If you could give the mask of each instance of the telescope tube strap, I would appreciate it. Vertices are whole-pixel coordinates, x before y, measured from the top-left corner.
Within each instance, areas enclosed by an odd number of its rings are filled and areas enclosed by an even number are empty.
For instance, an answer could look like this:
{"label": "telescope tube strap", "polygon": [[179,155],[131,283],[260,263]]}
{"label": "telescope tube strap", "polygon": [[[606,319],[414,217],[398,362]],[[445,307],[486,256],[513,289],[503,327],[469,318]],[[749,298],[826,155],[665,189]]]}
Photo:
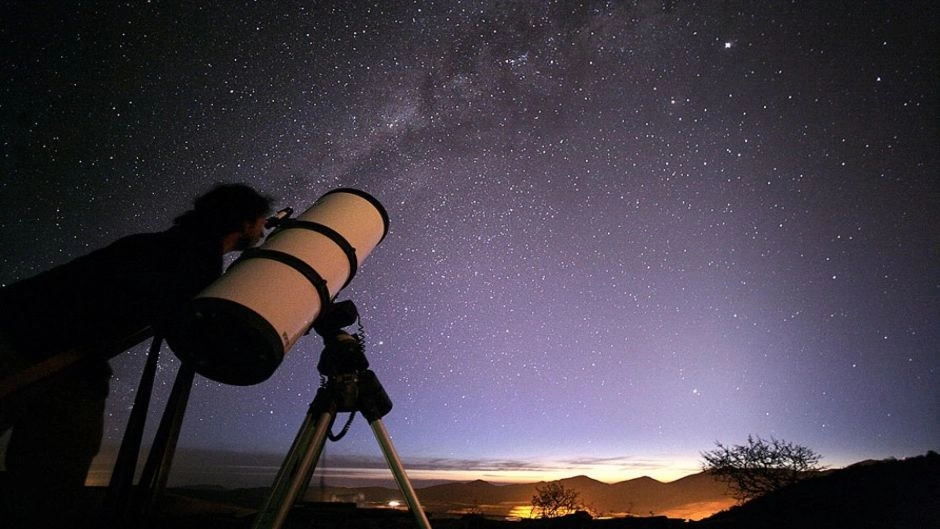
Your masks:
{"label": "telescope tube strap", "polygon": [[283,220],[277,230],[298,228],[313,231],[324,235],[337,245],[345,254],[349,262],[349,275],[343,286],[344,289],[355,276],[358,268],[358,261],[355,248],[338,232],[327,226],[316,222],[291,219]]}
{"label": "telescope tube strap", "polygon": [[330,301],[330,295],[327,287],[327,283],[314,268],[301,259],[285,252],[275,250],[260,248],[247,250],[242,253],[241,257],[231,265],[233,267],[246,260],[258,258],[262,258],[276,261],[291,267],[302,275],[313,285],[317,292],[322,306],[328,305]]}

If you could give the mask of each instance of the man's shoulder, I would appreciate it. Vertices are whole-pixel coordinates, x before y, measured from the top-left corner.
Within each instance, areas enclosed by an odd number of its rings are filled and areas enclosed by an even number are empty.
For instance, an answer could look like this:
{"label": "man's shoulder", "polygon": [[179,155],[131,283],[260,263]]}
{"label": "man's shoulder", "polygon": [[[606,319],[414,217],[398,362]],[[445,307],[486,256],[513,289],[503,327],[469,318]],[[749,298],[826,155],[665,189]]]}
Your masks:
{"label": "man's shoulder", "polygon": [[115,241],[104,250],[119,251],[140,251],[147,252],[169,250],[180,252],[191,252],[220,253],[220,243],[196,235],[179,228],[172,228],[168,230],[158,232],[138,233],[125,236]]}

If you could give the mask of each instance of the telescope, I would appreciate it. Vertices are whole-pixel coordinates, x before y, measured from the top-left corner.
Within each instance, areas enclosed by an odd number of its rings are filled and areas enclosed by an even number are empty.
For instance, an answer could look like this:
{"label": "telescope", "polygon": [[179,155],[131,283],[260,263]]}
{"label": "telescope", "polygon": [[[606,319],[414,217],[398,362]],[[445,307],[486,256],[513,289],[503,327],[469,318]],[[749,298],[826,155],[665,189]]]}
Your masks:
{"label": "telescope", "polygon": [[215,381],[235,385],[253,385],[268,379],[276,370],[286,354],[300,338],[308,332],[320,314],[352,279],[362,262],[387,234],[389,219],[384,207],[371,195],[357,189],[341,188],[326,193],[295,219],[289,218],[290,210],[282,210],[268,222],[276,228],[260,247],[245,251],[221,277],[196,296],[167,327],[166,340],[176,355],[200,374]]}
{"label": "telescope", "polygon": [[[432,529],[381,419],[392,409],[392,402],[368,364],[361,335],[353,335],[341,330],[359,319],[352,301],[332,302],[338,293],[351,281],[363,259],[384,239],[388,229],[388,216],[382,205],[367,193],[343,187],[326,193],[295,220],[289,207],[277,212],[265,225],[274,229],[261,246],[244,252],[221,277],[202,291],[167,325],[164,336],[181,362],[138,487],[142,490],[138,516],[149,513],[166,484],[195,373],[225,384],[250,385],[269,379],[293,344],[312,329],[323,337],[325,346],[317,366],[322,382],[261,509],[255,517],[253,529],[282,529],[297,498],[310,481],[327,439],[336,441],[343,437],[357,411],[366,418],[419,528]],[[163,337],[154,338],[108,490],[106,515],[112,527],[138,526],[132,520],[130,494]],[[336,437],[330,431],[339,412],[350,412],[350,419]]]}

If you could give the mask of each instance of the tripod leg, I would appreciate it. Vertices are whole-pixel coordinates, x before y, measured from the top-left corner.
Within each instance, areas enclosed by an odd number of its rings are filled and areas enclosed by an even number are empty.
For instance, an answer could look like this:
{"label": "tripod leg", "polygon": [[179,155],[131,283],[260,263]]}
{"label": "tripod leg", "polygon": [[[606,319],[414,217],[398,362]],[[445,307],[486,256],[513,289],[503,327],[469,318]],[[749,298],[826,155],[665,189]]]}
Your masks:
{"label": "tripod leg", "polygon": [[195,370],[189,365],[183,362],[179,367],[168,401],[139,481],[142,496],[140,514],[148,515],[154,509],[166,486],[176,449],[195,376]]}
{"label": "tripod leg", "polygon": [[407,476],[404,468],[384,426],[381,419],[374,419],[370,425],[388,465],[393,474],[400,489],[420,529],[431,529],[431,526],[412,486]]}
{"label": "tripod leg", "polygon": [[156,336],[152,340],[147,359],[135,397],[133,408],[130,416],[113,470],[103,510],[104,524],[108,526],[118,526],[127,513],[129,501],[146,422],[162,341],[162,337]]}
{"label": "tripod leg", "polygon": [[322,403],[329,398],[321,389],[317,394],[293,443],[276,477],[266,502],[255,518],[252,529],[281,529],[300,492],[305,488],[315,469],[336,414],[335,407],[328,405],[325,409]]}

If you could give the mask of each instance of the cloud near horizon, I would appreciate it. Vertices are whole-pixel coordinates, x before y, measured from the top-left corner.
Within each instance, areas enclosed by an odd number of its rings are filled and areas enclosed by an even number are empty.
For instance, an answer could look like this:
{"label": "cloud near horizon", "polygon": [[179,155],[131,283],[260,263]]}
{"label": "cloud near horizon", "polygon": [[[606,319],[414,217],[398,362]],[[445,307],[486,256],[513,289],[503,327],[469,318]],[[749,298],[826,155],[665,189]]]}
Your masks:
{"label": "cloud near horizon", "polygon": [[[406,458],[401,461],[411,480],[416,482],[471,481],[479,479],[496,483],[520,483],[557,480],[582,475],[601,481],[611,483],[646,476],[663,481],[670,481],[699,471],[700,467],[695,463],[667,458],[640,458],[629,456],[611,457],[585,457],[570,459],[472,458]],[[181,447],[175,454],[171,485],[217,485],[231,487],[268,486],[272,481],[286,454],[216,451]],[[374,456],[327,454],[320,462],[316,475],[322,474],[326,480],[335,480],[337,485],[359,485],[392,482],[392,476],[385,461],[379,453]],[[87,484],[102,485],[107,483],[117,450],[116,446],[107,446],[96,460]]]}

